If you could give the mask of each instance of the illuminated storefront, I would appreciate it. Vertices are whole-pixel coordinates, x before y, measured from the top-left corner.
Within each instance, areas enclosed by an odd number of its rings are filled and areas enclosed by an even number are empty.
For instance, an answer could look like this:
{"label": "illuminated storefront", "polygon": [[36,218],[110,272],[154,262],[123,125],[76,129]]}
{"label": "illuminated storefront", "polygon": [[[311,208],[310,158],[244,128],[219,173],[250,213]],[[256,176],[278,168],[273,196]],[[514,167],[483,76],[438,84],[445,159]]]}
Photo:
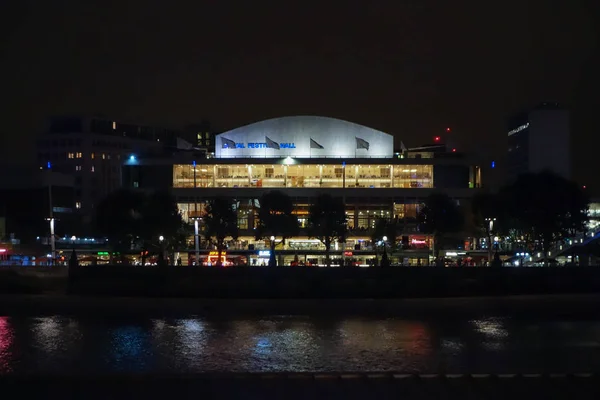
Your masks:
{"label": "illuminated storefront", "polygon": [[[205,216],[207,202],[216,197],[230,197],[235,200],[240,238],[227,241],[227,252],[246,252],[245,261],[254,266],[268,262],[269,242],[253,238],[262,194],[274,189],[280,190],[291,196],[301,229],[298,236],[289,240],[280,248],[281,263],[302,265],[323,264],[323,244],[307,236],[306,227],[310,205],[318,194],[325,193],[344,198],[349,232],[347,243],[333,243],[332,259],[339,264],[355,258],[357,265],[368,265],[380,251],[372,241],[372,231],[378,219],[395,220],[398,228],[396,243],[390,243],[394,252],[404,252],[396,257],[401,262],[426,265],[431,249],[431,239],[418,231],[416,220],[425,198],[436,191],[444,191],[460,205],[473,196],[481,185],[481,171],[477,163],[451,151],[442,154],[428,151],[426,147],[394,153],[392,135],[342,120],[319,117],[285,117],[259,122],[216,135],[216,151],[213,157],[201,159],[188,151],[166,159],[146,159],[142,156],[131,157],[125,164],[124,184],[140,189],[161,188],[168,185],[177,199],[179,208],[185,221],[191,222]],[[201,240],[201,250],[211,250],[211,245]],[[345,252],[353,252],[352,257],[344,257]]]}

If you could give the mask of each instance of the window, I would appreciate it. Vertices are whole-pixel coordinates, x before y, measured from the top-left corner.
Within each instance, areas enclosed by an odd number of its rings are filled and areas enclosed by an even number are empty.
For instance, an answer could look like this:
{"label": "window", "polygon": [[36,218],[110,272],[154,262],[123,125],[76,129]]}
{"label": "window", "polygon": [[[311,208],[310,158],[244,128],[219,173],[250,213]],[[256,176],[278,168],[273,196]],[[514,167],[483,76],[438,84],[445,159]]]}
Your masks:
{"label": "window", "polygon": [[92,152],[91,155],[91,159],[95,159],[95,153]]}
{"label": "window", "polygon": [[67,158],[72,159],[74,158],[74,153],[71,152],[67,154]]}
{"label": "window", "polygon": [[91,172],[95,172],[95,166],[92,166],[91,168]]}
{"label": "window", "polygon": [[76,171],[80,171],[82,170],[82,166],[81,165],[77,165],[75,168]]}
{"label": "window", "polygon": [[82,153],[81,152],[77,152],[76,154],[76,158],[82,158]]}
{"label": "window", "polygon": [[103,152],[102,154],[102,158],[103,160],[107,157],[106,156]]}
{"label": "window", "polygon": [[81,203],[80,201],[76,201],[75,206],[77,209],[81,209]]}

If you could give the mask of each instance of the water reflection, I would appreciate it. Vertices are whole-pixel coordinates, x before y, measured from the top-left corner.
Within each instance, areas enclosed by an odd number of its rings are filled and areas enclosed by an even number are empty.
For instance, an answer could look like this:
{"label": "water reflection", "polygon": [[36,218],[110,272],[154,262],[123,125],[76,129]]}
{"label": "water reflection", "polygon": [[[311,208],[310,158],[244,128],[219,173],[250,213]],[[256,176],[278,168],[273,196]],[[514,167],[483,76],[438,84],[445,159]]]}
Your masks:
{"label": "water reflection", "polygon": [[0,373],[7,373],[12,371],[11,361],[13,361],[12,356],[11,347],[12,349],[13,338],[14,332],[8,317],[0,317]]}
{"label": "water reflection", "polygon": [[483,319],[477,319],[470,322],[475,326],[477,332],[483,335],[481,343],[484,349],[491,351],[500,351],[506,346],[509,334],[505,326],[505,320],[498,318],[487,318]]}
{"label": "water reflection", "polygon": [[152,355],[152,348],[149,344],[149,334],[142,326],[128,325],[112,329],[111,334],[109,361],[117,370],[142,371],[147,369],[149,365],[149,360]]}
{"label": "water reflection", "polygon": [[47,372],[128,372],[283,371],[349,371],[458,372],[563,371],[600,370],[600,347],[597,334],[600,330],[599,321],[514,319],[499,318],[408,320],[397,319],[280,317],[209,320],[203,318],[119,320],[52,316],[41,318],[0,317],[0,373]]}

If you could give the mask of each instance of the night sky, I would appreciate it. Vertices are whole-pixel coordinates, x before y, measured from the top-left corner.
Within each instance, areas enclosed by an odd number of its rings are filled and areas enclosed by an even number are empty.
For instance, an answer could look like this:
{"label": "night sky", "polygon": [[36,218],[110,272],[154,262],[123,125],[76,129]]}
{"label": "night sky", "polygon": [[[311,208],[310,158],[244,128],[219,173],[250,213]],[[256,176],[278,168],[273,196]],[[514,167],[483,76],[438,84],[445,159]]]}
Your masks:
{"label": "night sky", "polygon": [[512,113],[548,99],[579,107],[589,92],[596,47],[592,9],[583,0],[543,1],[375,1],[190,1],[0,0],[0,91],[4,100],[0,113],[5,159],[33,160],[32,141],[47,115],[69,113],[95,113],[129,121],[178,127],[207,118],[219,131],[276,116],[307,114],[341,118],[389,132],[410,146],[424,143],[450,126],[461,149],[479,150],[488,157],[506,153],[505,119]]}

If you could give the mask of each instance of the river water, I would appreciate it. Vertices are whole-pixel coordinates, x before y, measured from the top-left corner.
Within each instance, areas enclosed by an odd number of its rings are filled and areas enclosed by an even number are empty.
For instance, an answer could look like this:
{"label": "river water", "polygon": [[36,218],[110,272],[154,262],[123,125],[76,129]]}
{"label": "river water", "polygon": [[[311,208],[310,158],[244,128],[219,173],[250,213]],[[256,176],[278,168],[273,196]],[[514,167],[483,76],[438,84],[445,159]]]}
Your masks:
{"label": "river water", "polygon": [[389,371],[420,373],[587,372],[600,370],[600,320],[580,318],[528,318],[484,317],[473,319],[448,316],[419,320],[357,318],[318,318],[290,316],[218,319],[195,318],[177,319],[111,319],[100,316],[84,317],[0,317],[0,374],[40,373],[145,373],[173,372],[177,373],[230,371],[245,372]]}

